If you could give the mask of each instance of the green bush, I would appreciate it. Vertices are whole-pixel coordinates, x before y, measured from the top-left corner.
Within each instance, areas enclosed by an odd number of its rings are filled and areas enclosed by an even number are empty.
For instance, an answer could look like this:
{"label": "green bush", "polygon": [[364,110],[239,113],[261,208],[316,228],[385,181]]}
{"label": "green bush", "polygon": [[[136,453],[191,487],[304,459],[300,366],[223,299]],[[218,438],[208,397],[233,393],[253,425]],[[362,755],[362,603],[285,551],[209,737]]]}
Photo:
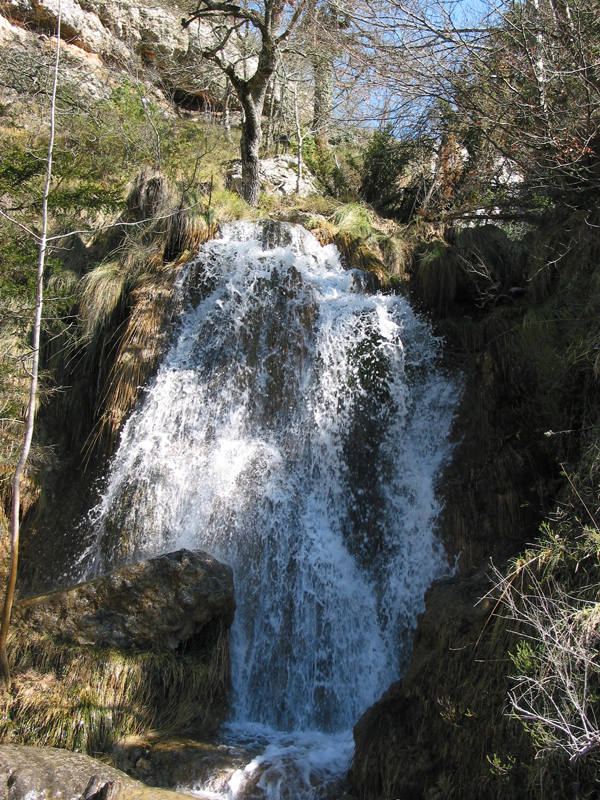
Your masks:
{"label": "green bush", "polygon": [[399,141],[395,136],[390,125],[378,131],[375,131],[365,152],[361,176],[360,195],[383,215],[399,219],[407,216],[406,210],[403,211],[407,198],[407,189],[401,185],[399,180],[408,165],[413,154],[413,147],[408,143]]}

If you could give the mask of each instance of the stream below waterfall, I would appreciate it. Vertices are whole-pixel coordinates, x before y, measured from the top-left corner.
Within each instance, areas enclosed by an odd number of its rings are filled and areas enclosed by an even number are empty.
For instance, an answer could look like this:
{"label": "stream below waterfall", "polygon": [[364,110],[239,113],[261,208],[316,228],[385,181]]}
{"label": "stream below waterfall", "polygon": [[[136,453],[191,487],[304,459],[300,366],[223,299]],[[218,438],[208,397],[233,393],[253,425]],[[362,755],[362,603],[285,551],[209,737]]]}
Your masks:
{"label": "stream below waterfall", "polygon": [[458,394],[457,383],[438,369],[439,342],[402,296],[366,292],[363,272],[343,269],[334,246],[323,247],[301,226],[264,222],[225,225],[220,238],[204,244],[177,284],[183,310],[168,353],[123,430],[99,503],[88,516],[89,545],[77,568],[81,577],[100,573],[113,565],[186,547],[204,550],[233,567],[237,609],[231,634],[232,712],[222,734],[224,743],[248,753],[246,765],[184,788],[200,797],[310,800],[323,797],[348,768],[353,751],[352,725],[405,669],[413,631],[427,587],[450,568],[434,529],[440,507],[435,495],[436,480],[451,451],[448,436]]}

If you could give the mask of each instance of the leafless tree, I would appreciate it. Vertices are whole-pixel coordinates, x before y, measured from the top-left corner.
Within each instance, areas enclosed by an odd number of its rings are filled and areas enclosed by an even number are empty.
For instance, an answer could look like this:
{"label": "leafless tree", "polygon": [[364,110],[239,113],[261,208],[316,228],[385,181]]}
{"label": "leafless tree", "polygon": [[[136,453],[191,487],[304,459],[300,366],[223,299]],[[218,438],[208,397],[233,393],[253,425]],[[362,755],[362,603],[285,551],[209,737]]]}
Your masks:
{"label": "leafless tree", "polygon": [[[263,0],[242,5],[220,0],[200,0],[194,12],[181,23],[187,28],[194,20],[204,20],[212,23],[213,43],[201,50],[201,55],[219,67],[229,80],[243,111],[241,145],[242,177],[242,195],[250,205],[258,204],[259,184],[259,152],[262,136],[262,115],[267,88],[276,67],[279,54],[298,24],[306,5],[306,0],[296,0],[292,4],[278,0]],[[249,58],[239,59],[239,51],[229,46],[239,31],[246,31],[249,26],[256,36],[256,56],[252,65]]]}
{"label": "leafless tree", "polygon": [[48,203],[51,185],[56,124],[56,103],[59,74],[61,41],[60,37],[62,12],[60,0],[58,0],[56,46],[50,103],[50,133],[46,159],[46,174],[42,199],[41,220],[41,230],[38,242],[37,288],[36,303],[32,335],[32,346],[29,397],[22,450],[14,475],[10,525],[11,535],[11,559],[0,630],[0,677],[7,686],[10,681],[10,672],[6,649],[6,645],[15,591],[18,568],[20,529],[20,511],[21,483],[30,451],[34,430],[37,400],[43,301],[44,297],[44,271],[46,260],[48,241]]}
{"label": "leafless tree", "polygon": [[[597,152],[600,145],[600,83],[598,79],[597,41],[600,34],[600,0],[527,0],[518,4],[507,0],[487,0],[474,6],[446,0],[390,0],[388,17],[378,17],[378,24],[388,27],[383,39],[387,58],[378,78],[393,98],[389,103],[400,125],[408,119],[448,125],[449,113],[431,114],[431,108],[454,112],[455,125],[464,133],[467,128],[496,153],[496,164],[507,158],[527,174],[530,187],[546,192],[576,195],[598,188]],[[465,7],[471,10],[471,17],[465,15]]]}

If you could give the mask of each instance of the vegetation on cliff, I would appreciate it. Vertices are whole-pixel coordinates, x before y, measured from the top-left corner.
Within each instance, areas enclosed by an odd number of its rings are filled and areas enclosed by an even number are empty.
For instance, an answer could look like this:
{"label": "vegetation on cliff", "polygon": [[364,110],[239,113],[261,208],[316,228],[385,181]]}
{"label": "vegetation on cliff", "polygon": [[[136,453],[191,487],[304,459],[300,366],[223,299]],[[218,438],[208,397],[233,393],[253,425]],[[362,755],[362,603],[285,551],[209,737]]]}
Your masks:
{"label": "vegetation on cliff", "polygon": [[[596,660],[598,447],[597,352],[598,267],[600,254],[598,188],[597,4],[540,2],[512,5],[477,55],[473,40],[461,39],[468,67],[448,79],[454,102],[438,108],[443,134],[399,141],[391,129],[376,134],[366,155],[363,189],[382,212],[403,220],[446,220],[446,227],[416,247],[411,270],[412,291],[446,339],[448,356],[464,369],[466,385],[452,469],[446,480],[446,506],[442,524],[447,543],[458,558],[459,578],[431,589],[407,675],[357,724],[353,784],[359,797],[413,798],[424,797],[592,797],[598,795],[598,669]],[[421,41],[440,32],[422,9],[414,18],[423,25]],[[437,159],[438,171],[419,171],[419,151]],[[495,226],[463,227],[466,219],[497,222]],[[448,37],[457,34],[446,17]],[[387,191],[376,192],[381,178]]]}
{"label": "vegetation on cliff", "polygon": [[[599,246],[595,214],[566,212],[530,234],[519,245],[488,229],[488,256],[482,244],[486,229],[462,231],[423,248],[428,267],[452,278],[437,284],[433,303],[421,273],[423,259],[417,252],[413,270],[414,292],[436,316],[436,327],[445,335],[447,357],[464,369],[465,389],[456,429],[457,443],[447,485],[442,531],[458,562],[458,577],[431,588],[407,673],[357,725],[353,782],[359,797],[566,797],[576,783],[585,797],[596,791],[596,748],[570,762],[569,743],[550,722],[542,690],[535,704],[537,720],[510,705],[526,687],[545,686],[561,709],[577,726],[569,695],[590,714],[589,725],[598,713],[593,628],[597,605],[597,528],[591,517],[598,507],[597,476],[598,405],[595,349]],[[520,266],[522,292],[480,306],[477,286],[462,273],[475,239],[479,238],[478,261],[489,267],[477,277],[496,276],[498,251],[512,253]],[[563,625],[564,660],[561,664],[549,638],[554,625]],[[531,608],[544,611],[546,632],[534,626]],[[569,651],[568,634],[584,646],[584,655]],[[562,252],[561,268],[548,273],[549,266]],[[569,662],[574,674],[564,681],[564,668]],[[567,612],[553,619],[553,610]]]}

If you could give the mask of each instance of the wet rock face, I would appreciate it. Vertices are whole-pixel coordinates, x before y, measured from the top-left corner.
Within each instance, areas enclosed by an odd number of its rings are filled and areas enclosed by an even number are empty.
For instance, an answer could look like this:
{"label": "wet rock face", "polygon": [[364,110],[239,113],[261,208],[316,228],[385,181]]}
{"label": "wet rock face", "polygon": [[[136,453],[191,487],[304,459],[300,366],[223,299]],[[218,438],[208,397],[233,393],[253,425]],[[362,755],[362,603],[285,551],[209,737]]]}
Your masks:
{"label": "wet rock face", "polygon": [[55,748],[40,748],[16,745],[0,745],[0,797],[12,800],[79,800],[159,800],[182,797],[180,793],[150,788],[127,777],[124,773],[85,755]]}
{"label": "wet rock face", "polygon": [[136,737],[127,737],[114,744],[111,754],[113,763],[133,777],[147,784],[160,787],[191,787],[206,786],[211,780],[211,790],[227,793],[227,782],[236,770],[242,770],[259,753],[236,746],[188,739],[166,738],[154,741]]}
{"label": "wet rock face", "polygon": [[234,606],[232,570],[204,553],[182,550],[120,568],[103,577],[63,590],[21,601],[15,611],[15,619],[46,633],[65,643],[139,651],[156,650],[181,650],[187,652],[201,649],[216,624],[227,629],[233,621]]}
{"label": "wet rock face", "polygon": [[[477,603],[490,588],[485,572],[475,572],[436,582],[426,596],[426,610],[420,621],[408,670],[403,679],[393,684],[376,704],[366,711],[354,728],[356,748],[350,777],[354,795],[358,797],[391,800],[441,800],[446,797],[477,798],[495,797],[493,785],[489,794],[481,789],[479,769],[490,767],[481,753],[501,747],[500,742],[509,738],[507,727],[510,722],[503,713],[506,686],[504,661],[499,658],[492,663],[477,659],[478,647],[493,609],[493,601],[489,598]],[[478,717],[484,713],[488,700],[495,703],[497,712],[484,734],[478,726]],[[457,678],[464,681],[460,686],[461,694],[456,693]],[[452,793],[445,794],[445,787],[451,787]],[[488,627],[492,634],[493,622]]]}

